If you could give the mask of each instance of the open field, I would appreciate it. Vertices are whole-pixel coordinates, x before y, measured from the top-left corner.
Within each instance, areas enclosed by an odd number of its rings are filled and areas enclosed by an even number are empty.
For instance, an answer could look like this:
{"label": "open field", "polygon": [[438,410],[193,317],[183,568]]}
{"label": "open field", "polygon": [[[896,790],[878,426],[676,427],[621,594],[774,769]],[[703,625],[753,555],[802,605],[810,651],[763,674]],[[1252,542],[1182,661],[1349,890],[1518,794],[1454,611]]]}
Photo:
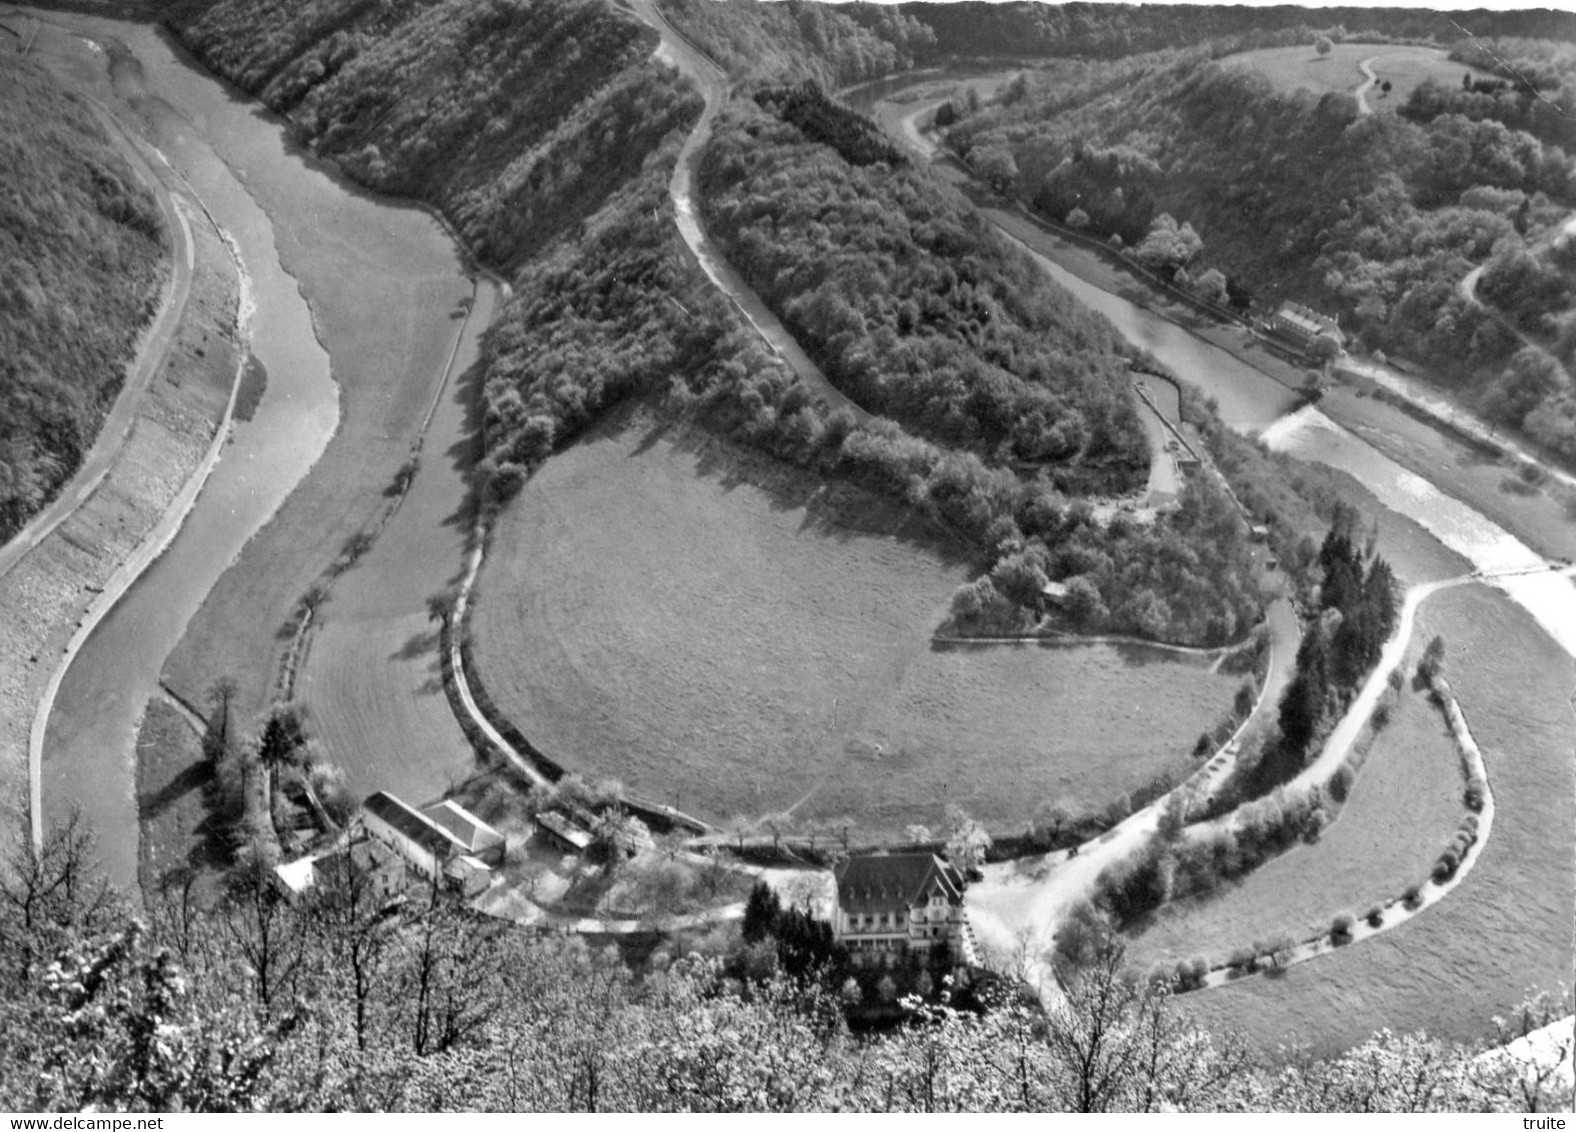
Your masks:
{"label": "open field", "polygon": [[399,507],[367,553],[335,583],[314,624],[312,642],[297,684],[297,696],[312,712],[311,726],[329,759],[344,770],[353,797],[384,788],[417,805],[438,797],[453,778],[463,777],[474,765],[474,756],[455,719],[442,687],[437,625],[427,617],[426,599],[450,585],[461,570],[468,520],[461,510],[473,454],[466,415],[475,392],[461,376],[474,363],[478,336],[491,317],[493,290],[484,286],[470,314],[455,357],[454,373],[439,400],[424,441],[421,467]]}
{"label": "open field", "polygon": [[[440,226],[419,209],[363,192],[295,148],[278,122],[253,121],[254,109],[241,104],[245,126],[215,121],[212,141],[226,162],[246,176],[246,188],[271,221],[281,264],[300,284],[318,338],[327,350],[339,397],[339,425],[328,447],[266,526],[256,533],[196,613],[163,672],[168,684],[195,700],[215,676],[228,673],[240,682],[243,717],[261,710],[269,699],[284,643],[275,637],[297,601],[353,534],[364,527],[386,501],[383,494],[417,439],[460,327],[459,306],[472,292],[453,245]],[[176,68],[158,77],[178,99],[201,105],[212,99],[208,77]]]}
{"label": "open field", "polygon": [[1576,904],[1576,880],[1570,864],[1576,851],[1576,825],[1573,821],[1572,696],[1576,667],[1518,606],[1487,587],[1469,586],[1438,593],[1419,612],[1419,638],[1443,634],[1449,647],[1444,668],[1487,762],[1498,809],[1493,832],[1476,866],[1450,898],[1394,930],[1295,968],[1276,979],[1257,977],[1177,1000],[1187,1014],[1210,1026],[1241,1028],[1266,1049],[1297,1038],[1325,1051],[1358,1042],[1380,1026],[1464,1040],[1484,1035],[1492,1015],[1505,1012],[1530,990],[1555,988],[1572,970],[1571,910]]}
{"label": "open field", "polygon": [[[161,697],[149,701],[139,726],[137,745],[137,797],[141,828],[138,858],[138,883],[145,899],[152,900],[162,889],[180,885],[186,876],[198,876],[203,869],[221,865],[210,856],[212,847],[201,831],[207,815],[204,794],[211,777],[200,738],[177,709]],[[215,878],[211,873],[199,883],[212,884]]]}
{"label": "open field", "polygon": [[[547,754],[590,776],[616,776],[637,792],[714,819],[794,810],[798,817],[854,816],[866,832],[894,833],[910,822],[936,823],[947,800],[958,802],[995,826],[1023,820],[1041,800],[1077,785],[1081,800],[1099,804],[1150,779],[1225,713],[1241,679],[1210,674],[1206,664],[1144,649],[1015,645],[936,651],[929,640],[967,566],[939,556],[935,537],[907,510],[739,450],[692,427],[664,425],[643,412],[622,428],[614,423],[547,463],[500,519],[481,580],[473,629],[477,667],[495,701]],[[859,531],[842,524],[845,514],[862,517]]]}
{"label": "open field", "polygon": [[[1198,954],[1217,962],[1232,950],[1289,930],[1298,940],[1327,928],[1333,916],[1345,910],[1360,917],[1368,907],[1399,895],[1408,884],[1424,880],[1440,849],[1464,815],[1462,762],[1440,711],[1408,683],[1401,693],[1389,725],[1376,733],[1351,795],[1338,818],[1315,845],[1298,847],[1216,893],[1213,898],[1167,907],[1130,943],[1129,958],[1144,970],[1159,960],[1177,961]],[[1410,648],[1404,671],[1412,672],[1426,640]]]}
{"label": "open field", "polygon": [[1317,94],[1352,93],[1367,80],[1358,66],[1362,60],[1372,59],[1372,69],[1380,82],[1389,81],[1394,85],[1390,95],[1382,95],[1377,86],[1368,95],[1369,104],[1377,111],[1400,108],[1418,85],[1430,78],[1447,86],[1460,86],[1462,74],[1470,70],[1482,77],[1491,77],[1466,65],[1448,60],[1443,49],[1412,45],[1347,43],[1336,43],[1328,57],[1319,56],[1311,43],[1292,47],[1263,49],[1226,57],[1221,64],[1247,66],[1261,73],[1277,90],[1288,93],[1304,88]]}

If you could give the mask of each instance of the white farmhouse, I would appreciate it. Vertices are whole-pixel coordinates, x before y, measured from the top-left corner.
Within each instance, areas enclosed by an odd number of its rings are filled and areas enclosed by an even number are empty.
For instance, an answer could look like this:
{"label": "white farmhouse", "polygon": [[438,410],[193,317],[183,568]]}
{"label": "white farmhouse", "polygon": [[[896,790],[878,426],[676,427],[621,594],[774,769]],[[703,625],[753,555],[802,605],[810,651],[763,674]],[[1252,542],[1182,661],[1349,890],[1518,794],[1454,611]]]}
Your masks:
{"label": "white farmhouse", "polygon": [[832,920],[835,938],[847,947],[854,964],[893,966],[910,954],[919,953],[928,959],[943,948],[952,964],[973,962],[973,947],[963,903],[964,879],[954,867],[932,853],[852,856],[834,868],[835,898]]}

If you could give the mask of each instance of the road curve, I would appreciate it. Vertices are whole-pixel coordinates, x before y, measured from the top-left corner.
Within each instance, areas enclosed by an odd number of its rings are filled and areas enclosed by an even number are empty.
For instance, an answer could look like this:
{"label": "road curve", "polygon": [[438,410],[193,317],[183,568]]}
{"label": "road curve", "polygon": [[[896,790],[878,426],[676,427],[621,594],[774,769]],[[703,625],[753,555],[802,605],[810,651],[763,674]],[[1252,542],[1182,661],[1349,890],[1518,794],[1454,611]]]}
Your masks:
{"label": "road curve", "polygon": [[679,232],[711,282],[731,300],[744,318],[811,391],[834,409],[847,408],[863,423],[873,417],[834,386],[752,288],[742,278],[708,236],[701,221],[693,187],[702,154],[716,117],[729,95],[732,85],[720,68],[672,27],[660,13],[654,0],[628,0],[636,16],[659,33],[661,41],[656,57],[670,64],[696,84],[704,99],[704,111],[680,150],[669,188]]}
{"label": "road curve", "polygon": [[116,400],[76,473],[63,485],[55,498],[0,549],[0,579],[92,496],[114,462],[131,430],[143,395],[162,366],[188,303],[194,268],[194,242],[185,217],[176,207],[168,190],[115,117],[94,100],[88,102],[112,141],[154,195],[171,242],[172,269],[165,283],[158,309],[142,336],[136,357],[128,370]]}

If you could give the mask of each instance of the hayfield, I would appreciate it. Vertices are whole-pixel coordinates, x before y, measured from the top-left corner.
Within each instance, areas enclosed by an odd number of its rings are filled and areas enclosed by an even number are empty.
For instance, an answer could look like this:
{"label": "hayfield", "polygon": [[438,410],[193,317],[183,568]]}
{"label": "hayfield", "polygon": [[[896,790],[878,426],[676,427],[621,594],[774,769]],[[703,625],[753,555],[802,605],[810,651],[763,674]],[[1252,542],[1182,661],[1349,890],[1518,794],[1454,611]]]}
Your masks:
{"label": "hayfield", "polygon": [[1448,645],[1445,669],[1476,739],[1484,750],[1497,807],[1493,832],[1472,872],[1447,899],[1394,930],[1291,969],[1278,979],[1257,977],[1178,999],[1178,1005],[1197,1020],[1212,1026],[1241,1028],[1264,1049],[1295,1040],[1326,1050],[1348,1046],[1382,1026],[1466,1041],[1486,1034],[1492,1015],[1503,1013],[1532,990],[1555,989],[1572,971],[1571,917],[1576,898],[1572,744],[1573,722],[1570,700],[1576,667],[1520,608],[1486,586],[1468,586],[1438,593],[1419,612],[1419,638],[1442,634]]}
{"label": "hayfield", "polygon": [[1222,62],[1250,67],[1266,77],[1278,91],[1289,93],[1302,88],[1317,93],[1354,93],[1366,80],[1358,64],[1367,59],[1379,82],[1390,81],[1394,87],[1388,95],[1382,94],[1377,83],[1366,96],[1374,111],[1397,110],[1423,80],[1430,79],[1447,86],[1458,86],[1467,70],[1480,77],[1491,77],[1464,64],[1449,61],[1443,49],[1412,45],[1347,43],[1336,43],[1328,57],[1320,57],[1311,43],[1293,47],[1262,49],[1227,57]]}
{"label": "hayfield", "polygon": [[483,287],[462,335],[451,381],[442,394],[425,437],[421,465],[403,501],[367,553],[333,584],[299,679],[296,693],[312,712],[312,728],[329,759],[344,769],[353,797],[384,788],[415,804],[434,799],[473,768],[474,758],[442,689],[437,625],[426,614],[426,599],[452,583],[461,570],[467,524],[461,509],[472,452],[465,421],[473,391],[461,376],[475,360],[477,338],[491,316],[493,292]]}
{"label": "hayfield", "polygon": [[483,573],[473,630],[477,668],[496,702],[547,754],[590,777],[615,776],[636,792],[714,819],[794,810],[797,818],[853,815],[864,833],[894,833],[910,822],[936,823],[949,800],[997,826],[1025,819],[1039,801],[1069,792],[1099,804],[1150,779],[1223,715],[1240,681],[1148,649],[1014,645],[933,650],[930,637],[968,566],[937,551],[938,540],[911,512],[844,486],[832,485],[684,426],[665,425],[642,413],[610,425],[548,462],[501,517]]}
{"label": "hayfield", "polygon": [[137,882],[145,898],[152,899],[162,891],[203,870],[222,866],[213,855],[214,847],[201,832],[207,813],[205,793],[212,776],[198,735],[176,708],[161,698],[149,699],[139,726],[137,738],[136,788],[140,823]]}
{"label": "hayfield", "polygon": [[[1130,959],[1145,969],[1158,960],[1177,961],[1198,953],[1213,961],[1223,961],[1231,950],[1288,930],[1300,940],[1328,927],[1333,916],[1345,910],[1360,917],[1368,907],[1399,895],[1409,883],[1423,881],[1441,847],[1463,817],[1461,760],[1440,711],[1408,683],[1401,693],[1390,722],[1376,734],[1346,806],[1316,844],[1298,847],[1206,899],[1167,907],[1130,943]],[[1405,671],[1412,672],[1426,639],[1410,649]]]}

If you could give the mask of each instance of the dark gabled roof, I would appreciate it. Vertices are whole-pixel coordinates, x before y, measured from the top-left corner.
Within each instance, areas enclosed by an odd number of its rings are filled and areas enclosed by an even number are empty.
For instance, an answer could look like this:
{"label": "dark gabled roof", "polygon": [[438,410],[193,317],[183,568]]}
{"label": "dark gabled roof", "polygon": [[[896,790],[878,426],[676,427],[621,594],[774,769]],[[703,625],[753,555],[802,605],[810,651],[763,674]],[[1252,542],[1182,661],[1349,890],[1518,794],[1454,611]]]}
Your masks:
{"label": "dark gabled roof", "polygon": [[441,860],[465,848],[457,839],[413,808],[387,792],[379,791],[368,797],[363,804],[363,809],[379,818],[412,843],[425,849]]}
{"label": "dark gabled roof", "polygon": [[839,906],[844,912],[859,913],[900,911],[926,900],[936,891],[946,896],[949,903],[961,904],[964,883],[956,869],[932,853],[865,855],[849,857],[834,868]]}

